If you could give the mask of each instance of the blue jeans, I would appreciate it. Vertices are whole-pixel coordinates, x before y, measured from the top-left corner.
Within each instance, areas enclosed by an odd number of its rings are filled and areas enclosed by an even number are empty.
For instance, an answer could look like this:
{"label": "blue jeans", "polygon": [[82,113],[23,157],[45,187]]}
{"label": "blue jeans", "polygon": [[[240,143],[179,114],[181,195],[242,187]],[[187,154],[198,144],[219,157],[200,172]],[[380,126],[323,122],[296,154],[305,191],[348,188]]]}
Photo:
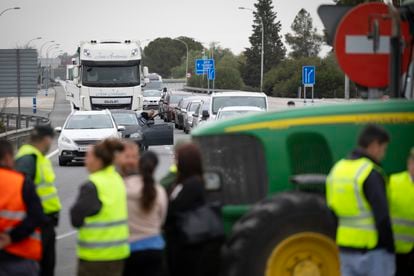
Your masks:
{"label": "blue jeans", "polygon": [[341,268],[341,276],[391,276],[395,275],[395,255],[390,253],[385,250],[381,249],[368,251],[364,253],[343,251],[341,250],[340,254]]}

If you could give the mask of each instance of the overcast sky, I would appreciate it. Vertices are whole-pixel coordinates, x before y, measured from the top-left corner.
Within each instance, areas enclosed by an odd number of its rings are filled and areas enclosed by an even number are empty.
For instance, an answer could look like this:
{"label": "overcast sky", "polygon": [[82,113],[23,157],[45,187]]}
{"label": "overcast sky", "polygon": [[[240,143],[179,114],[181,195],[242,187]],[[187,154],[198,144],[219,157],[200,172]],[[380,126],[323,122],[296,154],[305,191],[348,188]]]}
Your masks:
{"label": "overcast sky", "polygon": [[[206,46],[212,41],[217,42],[223,47],[231,49],[237,54],[250,45],[248,39],[252,31],[253,14],[246,10],[238,10],[239,6],[254,8],[255,0],[210,0],[206,1],[196,0],[54,0],[0,0],[0,12],[4,9],[15,6],[20,6],[22,10],[15,10],[7,12],[0,17],[0,48],[13,48],[17,45],[23,45],[29,40],[40,35],[44,39],[40,41],[35,41],[32,45],[39,47],[44,42],[48,40],[54,40],[62,45],[61,47],[65,52],[74,53],[79,41],[104,38],[145,40],[160,37],[169,37],[188,36],[200,41]],[[320,33],[323,26],[317,14],[317,7],[321,4],[331,4],[332,0],[272,0],[278,17],[281,22],[283,35],[290,31],[290,26],[297,12],[302,8],[307,9],[311,14]],[[149,42],[142,42],[144,46]]]}

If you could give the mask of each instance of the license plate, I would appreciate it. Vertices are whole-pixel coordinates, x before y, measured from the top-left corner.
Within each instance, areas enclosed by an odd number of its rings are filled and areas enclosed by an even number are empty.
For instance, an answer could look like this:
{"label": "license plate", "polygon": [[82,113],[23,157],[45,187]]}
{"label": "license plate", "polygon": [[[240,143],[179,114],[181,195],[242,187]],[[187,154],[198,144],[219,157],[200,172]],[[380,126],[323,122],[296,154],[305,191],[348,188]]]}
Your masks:
{"label": "license plate", "polygon": [[79,152],[86,152],[87,150],[87,146],[83,146],[79,147]]}

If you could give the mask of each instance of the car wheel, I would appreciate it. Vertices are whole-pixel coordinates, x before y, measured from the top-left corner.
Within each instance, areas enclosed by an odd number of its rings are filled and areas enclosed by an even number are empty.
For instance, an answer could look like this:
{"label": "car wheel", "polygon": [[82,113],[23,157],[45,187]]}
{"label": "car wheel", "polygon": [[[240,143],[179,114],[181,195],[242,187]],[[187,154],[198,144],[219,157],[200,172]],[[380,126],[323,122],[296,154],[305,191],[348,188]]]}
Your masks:
{"label": "car wheel", "polygon": [[66,166],[67,165],[67,161],[62,159],[59,155],[58,161],[60,167],[61,166]]}

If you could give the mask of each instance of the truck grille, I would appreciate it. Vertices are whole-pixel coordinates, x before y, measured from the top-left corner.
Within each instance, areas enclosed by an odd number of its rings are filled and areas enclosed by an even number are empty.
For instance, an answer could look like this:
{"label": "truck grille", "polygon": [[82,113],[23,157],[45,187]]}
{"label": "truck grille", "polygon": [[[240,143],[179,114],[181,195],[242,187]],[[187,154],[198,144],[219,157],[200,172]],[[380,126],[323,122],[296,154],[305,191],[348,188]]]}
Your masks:
{"label": "truck grille", "polygon": [[204,168],[206,172],[215,172],[220,174],[221,178],[221,189],[218,191],[208,191],[208,197],[209,201],[219,201],[224,204],[249,204],[254,203],[266,197],[267,191],[267,178],[265,156],[263,147],[259,141],[253,137],[242,135],[224,135],[220,136],[195,137],[196,141],[203,150],[202,154],[203,158]]}

